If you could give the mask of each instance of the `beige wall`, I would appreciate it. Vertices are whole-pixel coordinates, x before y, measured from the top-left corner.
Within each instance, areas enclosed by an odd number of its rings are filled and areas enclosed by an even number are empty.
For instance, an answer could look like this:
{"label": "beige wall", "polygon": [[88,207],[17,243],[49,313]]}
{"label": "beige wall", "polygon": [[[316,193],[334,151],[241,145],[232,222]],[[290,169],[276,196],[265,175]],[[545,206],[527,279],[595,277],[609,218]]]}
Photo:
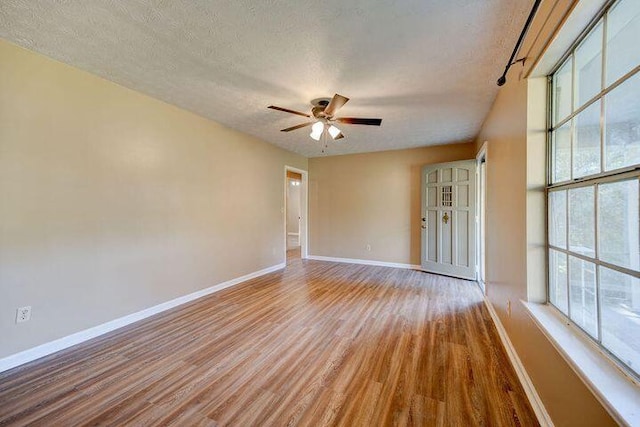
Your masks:
{"label": "beige wall", "polygon": [[[171,299],[284,261],[283,189],[285,164],[306,170],[308,160],[205,119],[0,40],[0,358]],[[14,323],[16,307],[32,305],[32,321],[18,325]]]}
{"label": "beige wall", "polygon": [[[507,84],[502,87],[476,141],[477,149],[487,140],[487,202],[486,229],[487,293],[537,390],[556,426],[601,426],[616,425],[606,411],[531,320],[520,300],[540,300],[540,282],[544,280],[544,265],[540,255],[544,237],[544,200],[541,195],[544,178],[544,119],[546,86],[543,79],[524,79],[522,69],[516,65],[509,74]],[[538,52],[542,49],[534,44],[549,41],[549,31],[556,28],[552,19],[561,20],[563,14],[549,8],[550,2],[544,2],[523,52]],[[565,14],[573,3],[569,1],[559,1],[554,4],[564,7]],[[510,316],[507,309],[510,301],[512,309]],[[546,29],[540,30],[543,21]]]}
{"label": "beige wall", "polygon": [[[420,264],[420,177],[422,165],[474,158],[475,150],[474,144],[453,144],[415,149],[315,158],[309,159],[310,187],[310,254],[324,256],[361,259],[410,264]],[[371,251],[366,250],[367,245],[371,246]]]}

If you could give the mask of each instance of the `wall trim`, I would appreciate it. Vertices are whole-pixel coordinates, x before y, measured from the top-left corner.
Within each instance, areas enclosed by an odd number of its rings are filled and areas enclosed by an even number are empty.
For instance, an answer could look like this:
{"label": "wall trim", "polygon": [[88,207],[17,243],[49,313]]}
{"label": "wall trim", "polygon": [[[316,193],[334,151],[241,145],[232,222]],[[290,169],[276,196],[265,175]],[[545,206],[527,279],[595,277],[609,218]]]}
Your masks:
{"label": "wall trim", "polygon": [[420,265],[409,264],[388,262],[371,260],[346,258],[333,257],[314,255],[309,255],[307,259],[322,261],[326,261],[344,263],[357,264],[378,266],[398,268],[409,269],[414,269],[418,270],[422,268]]}
{"label": "wall trim", "polygon": [[13,368],[46,356],[115,330],[151,316],[211,294],[260,276],[285,268],[287,263],[281,263],[218,284],[171,300],[107,322],[49,342],[0,359],[0,372],[6,371]]}
{"label": "wall trim", "polygon": [[499,336],[514,369],[539,422],[542,427],[553,427],[554,425],[542,401],[535,388],[510,339],[491,302],[484,296],[484,303],[493,321]]}

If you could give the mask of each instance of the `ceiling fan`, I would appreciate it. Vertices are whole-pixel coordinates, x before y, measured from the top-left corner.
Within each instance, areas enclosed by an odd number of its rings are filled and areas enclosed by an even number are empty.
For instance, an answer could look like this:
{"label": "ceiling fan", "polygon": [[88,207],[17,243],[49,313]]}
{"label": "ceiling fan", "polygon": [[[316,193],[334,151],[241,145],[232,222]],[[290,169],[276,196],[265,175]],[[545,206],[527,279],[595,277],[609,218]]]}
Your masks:
{"label": "ceiling fan", "polygon": [[268,108],[285,112],[315,119],[316,120],[286,128],[280,130],[283,132],[288,132],[309,126],[312,126],[312,131],[309,136],[318,142],[325,131],[335,140],[344,138],[342,131],[336,127],[334,123],[380,126],[383,119],[371,118],[335,117],[336,112],[348,102],[349,98],[336,94],[331,98],[319,98],[311,101],[312,108],[309,114],[271,105]]}

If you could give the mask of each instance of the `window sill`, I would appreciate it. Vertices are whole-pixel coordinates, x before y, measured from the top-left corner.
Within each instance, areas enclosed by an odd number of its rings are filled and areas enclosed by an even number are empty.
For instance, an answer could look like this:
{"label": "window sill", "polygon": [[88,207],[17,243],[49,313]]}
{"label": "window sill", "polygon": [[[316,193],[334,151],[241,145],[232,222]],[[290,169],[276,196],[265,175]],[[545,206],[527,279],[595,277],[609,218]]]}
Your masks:
{"label": "window sill", "polygon": [[583,335],[583,333],[560,316],[553,307],[546,304],[531,303],[522,301],[523,304],[534,321],[572,368],[590,389],[617,422],[624,425],[640,425],[640,387],[598,348],[596,344]]}

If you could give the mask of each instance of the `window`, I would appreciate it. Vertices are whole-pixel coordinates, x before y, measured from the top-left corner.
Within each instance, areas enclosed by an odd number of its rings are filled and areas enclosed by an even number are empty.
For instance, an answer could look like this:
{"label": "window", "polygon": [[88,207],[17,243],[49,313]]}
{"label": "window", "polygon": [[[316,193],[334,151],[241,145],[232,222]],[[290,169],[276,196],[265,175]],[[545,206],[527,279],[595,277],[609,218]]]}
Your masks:
{"label": "window", "polygon": [[613,4],[568,53],[550,78],[551,94],[549,140],[549,163],[547,197],[548,215],[548,301],[580,328],[635,376],[640,378],[640,75],[640,0],[619,0]]}

